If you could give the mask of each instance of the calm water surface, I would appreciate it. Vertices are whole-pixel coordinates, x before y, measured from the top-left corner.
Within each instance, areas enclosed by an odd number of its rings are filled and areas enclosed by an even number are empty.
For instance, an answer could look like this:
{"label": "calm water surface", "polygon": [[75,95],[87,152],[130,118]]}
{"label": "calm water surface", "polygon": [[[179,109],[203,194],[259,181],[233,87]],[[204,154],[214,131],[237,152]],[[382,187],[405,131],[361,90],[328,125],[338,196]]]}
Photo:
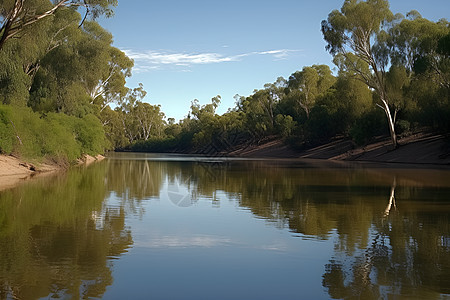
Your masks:
{"label": "calm water surface", "polygon": [[66,173],[25,182],[17,188],[0,192],[0,299],[96,298],[111,299],[436,299],[450,299],[450,170],[440,170],[379,167],[343,164],[333,165],[292,161],[206,159],[178,156],[164,156],[128,153],[111,155],[107,160],[86,168],[77,168]]}

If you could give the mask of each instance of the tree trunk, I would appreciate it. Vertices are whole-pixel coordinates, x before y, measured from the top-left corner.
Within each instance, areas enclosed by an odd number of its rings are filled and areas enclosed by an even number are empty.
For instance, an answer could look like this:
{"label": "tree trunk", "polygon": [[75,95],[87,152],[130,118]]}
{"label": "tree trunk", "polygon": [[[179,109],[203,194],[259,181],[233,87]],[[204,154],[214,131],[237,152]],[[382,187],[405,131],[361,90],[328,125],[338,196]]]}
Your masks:
{"label": "tree trunk", "polygon": [[395,150],[398,146],[397,137],[395,131],[395,127],[394,120],[392,117],[387,101],[383,98],[381,99],[383,104],[383,106],[382,107],[386,114],[388,122],[390,134],[391,139],[393,147]]}
{"label": "tree trunk", "polygon": [[394,177],[392,187],[391,185],[391,189],[389,201],[387,206],[383,214],[384,217],[387,217],[390,213],[392,207],[393,205],[395,209],[396,208],[395,197],[396,179],[396,177]]}

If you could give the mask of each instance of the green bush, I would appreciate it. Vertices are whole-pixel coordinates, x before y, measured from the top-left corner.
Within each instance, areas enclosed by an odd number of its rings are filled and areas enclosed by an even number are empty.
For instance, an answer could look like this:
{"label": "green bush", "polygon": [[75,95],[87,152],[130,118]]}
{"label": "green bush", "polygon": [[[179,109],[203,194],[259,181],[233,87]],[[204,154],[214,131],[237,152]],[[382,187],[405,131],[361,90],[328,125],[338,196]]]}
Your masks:
{"label": "green bush", "polygon": [[72,117],[74,126],[75,138],[80,144],[81,148],[81,152],[86,154],[95,155],[104,152],[108,148],[109,144],[107,140],[104,132],[103,127],[98,118],[91,114],[89,114],[82,118],[78,118]]}
{"label": "green bush", "polygon": [[76,118],[65,115],[66,114],[49,113],[46,117],[46,124],[50,131],[47,139],[43,143],[43,147],[44,153],[57,159],[66,159],[69,161],[73,161],[80,157],[82,154],[80,143],[76,141],[74,130],[72,128],[72,124]]}
{"label": "green bush", "polygon": [[397,134],[405,134],[409,132],[410,132],[411,126],[410,122],[406,120],[398,120],[395,125],[395,129]]}
{"label": "green bush", "polygon": [[59,162],[66,162],[73,161],[85,154],[95,155],[104,152],[108,147],[108,143],[102,126],[98,118],[93,115],[87,115],[83,118],[79,118],[59,113],[49,113],[44,116],[39,113],[33,112],[30,108],[24,107],[16,107],[4,105],[0,105],[0,152],[6,154],[14,153],[28,159],[38,159],[47,158],[55,160]]}
{"label": "green bush", "polygon": [[359,119],[357,119],[354,125],[350,131],[350,135],[357,145],[362,145],[367,143],[377,135],[383,135],[388,134],[388,127],[386,117],[383,111],[379,109],[375,109],[367,112],[362,115]]}
{"label": "green bush", "polygon": [[0,153],[11,153],[13,149],[14,143],[14,136],[13,127],[11,121],[11,107],[0,104]]}

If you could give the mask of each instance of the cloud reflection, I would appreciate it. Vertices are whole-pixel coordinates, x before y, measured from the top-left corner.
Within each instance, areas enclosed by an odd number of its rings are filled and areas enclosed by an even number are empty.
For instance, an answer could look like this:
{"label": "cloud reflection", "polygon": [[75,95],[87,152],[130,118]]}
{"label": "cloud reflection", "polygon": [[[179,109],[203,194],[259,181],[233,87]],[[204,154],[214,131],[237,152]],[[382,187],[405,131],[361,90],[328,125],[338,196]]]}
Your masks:
{"label": "cloud reflection", "polygon": [[219,236],[201,235],[196,236],[190,236],[185,237],[177,236],[166,236],[153,238],[148,241],[143,241],[136,243],[135,247],[154,248],[189,248],[202,247],[209,248],[227,245],[229,245],[232,243],[231,239]]}

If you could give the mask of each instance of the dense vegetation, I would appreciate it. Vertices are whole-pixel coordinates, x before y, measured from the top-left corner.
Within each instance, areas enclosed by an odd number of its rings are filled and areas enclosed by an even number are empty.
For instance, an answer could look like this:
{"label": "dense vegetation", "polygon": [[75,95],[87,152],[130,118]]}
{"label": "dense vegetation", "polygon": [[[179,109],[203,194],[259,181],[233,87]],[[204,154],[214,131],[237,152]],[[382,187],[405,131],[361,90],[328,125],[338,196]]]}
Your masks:
{"label": "dense vegetation", "polygon": [[131,75],[133,61],[118,49],[112,46],[113,39],[111,34],[101,27],[94,19],[100,15],[110,16],[117,0],[66,1],[33,0],[35,1],[1,1],[0,6],[0,113],[0,153],[14,154],[29,158],[48,158],[62,162],[72,161],[84,154],[97,154],[113,148],[106,136],[107,131],[102,123],[102,113],[110,103],[128,105],[126,101],[135,95],[125,85],[125,78]]}
{"label": "dense vegetation", "polygon": [[414,10],[405,16],[391,13],[387,0],[346,0],[340,10],[334,10],[322,24],[322,33],[339,71],[335,74],[325,65],[306,66],[286,78],[281,78],[248,96],[235,95],[236,105],[223,115],[215,114],[221,99],[218,95],[207,104],[202,105],[195,99],[186,117],[177,123],[172,118],[166,119],[159,106],[143,102],[146,93],[142,85],[133,89],[125,87],[125,79],[132,74],[133,61],[112,45],[112,36],[93,19],[102,14],[109,16],[117,2],[113,0],[78,1],[51,1],[47,0],[11,1],[0,2],[0,142],[0,153],[13,153],[27,157],[49,157],[53,159],[70,161],[85,153],[95,154],[110,149],[129,149],[139,151],[195,151],[210,153],[229,149],[238,145],[258,143],[268,138],[281,138],[299,147],[323,143],[338,135],[350,137],[358,144],[363,144],[380,135],[391,135],[393,146],[397,147],[397,135],[405,134],[424,126],[446,133],[450,131],[450,23],[443,19],[437,22],[427,20]]}
{"label": "dense vegetation", "polygon": [[326,48],[333,57],[338,70],[336,75],[325,65],[306,66],[290,75],[288,79],[280,77],[273,83],[266,84],[263,88],[246,97],[236,95],[236,106],[221,116],[214,113],[220,102],[220,96],[214,97],[210,104],[200,105],[197,100],[193,101],[188,116],[177,124],[171,122],[165,127],[163,136],[159,133],[132,143],[131,149],[141,151],[194,151],[208,153],[232,149],[236,145],[256,143],[268,138],[282,138],[299,147],[309,146],[326,142],[336,136],[347,136],[359,144],[370,142],[374,137],[390,135],[393,146],[397,148],[397,135],[406,135],[417,129],[426,127],[439,132],[448,133],[450,128],[450,102],[449,98],[450,80],[450,23],[444,19],[434,22],[425,19],[416,11],[411,11],[405,16],[399,14],[395,15],[389,10],[389,3],[384,0],[370,0],[364,1],[346,0],[340,10],[334,10],[322,24],[322,32],[327,44]]}

